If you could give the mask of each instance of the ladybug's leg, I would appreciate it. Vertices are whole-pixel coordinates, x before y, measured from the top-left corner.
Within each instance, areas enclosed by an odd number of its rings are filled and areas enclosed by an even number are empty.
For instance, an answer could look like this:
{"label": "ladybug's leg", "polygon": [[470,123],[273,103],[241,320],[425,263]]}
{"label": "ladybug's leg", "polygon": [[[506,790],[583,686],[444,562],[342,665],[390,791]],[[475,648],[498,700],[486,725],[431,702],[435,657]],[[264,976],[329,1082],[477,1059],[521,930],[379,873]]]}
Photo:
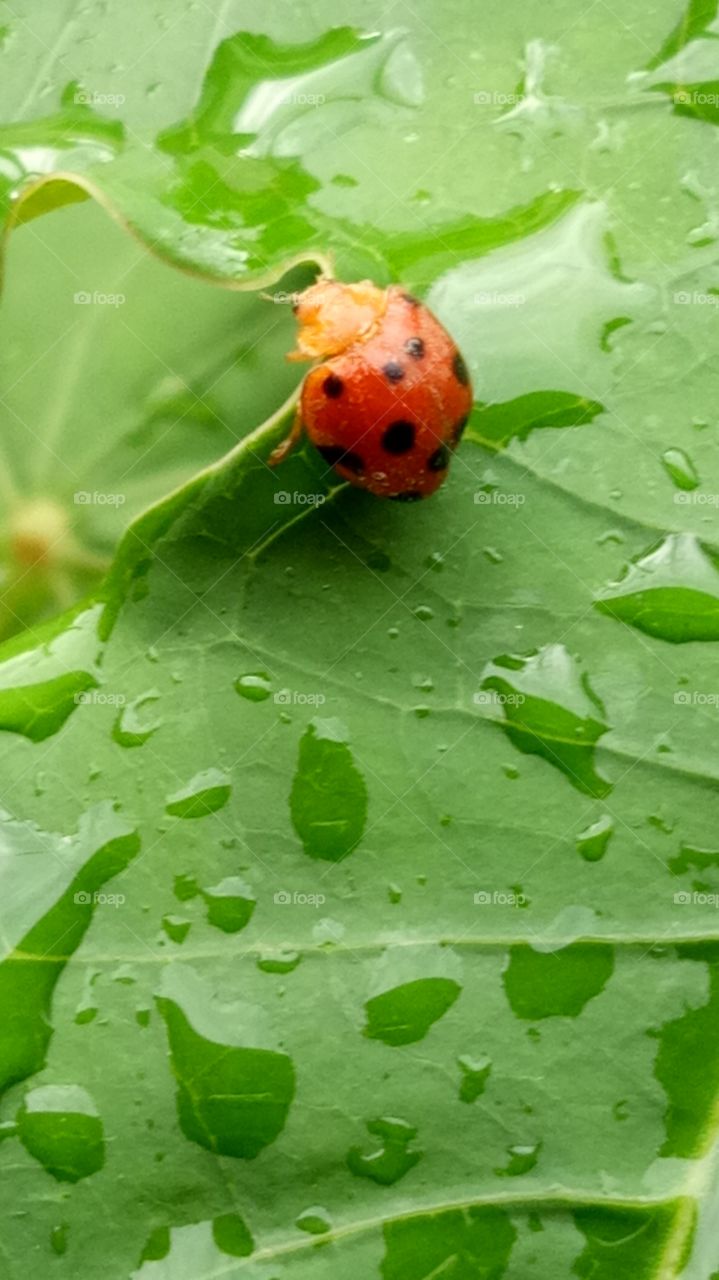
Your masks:
{"label": "ladybug's leg", "polygon": [[298,443],[302,436],[303,430],[302,414],[300,405],[298,405],[296,410],[291,429],[287,436],[273,451],[268,459],[268,465],[275,466],[282,462]]}

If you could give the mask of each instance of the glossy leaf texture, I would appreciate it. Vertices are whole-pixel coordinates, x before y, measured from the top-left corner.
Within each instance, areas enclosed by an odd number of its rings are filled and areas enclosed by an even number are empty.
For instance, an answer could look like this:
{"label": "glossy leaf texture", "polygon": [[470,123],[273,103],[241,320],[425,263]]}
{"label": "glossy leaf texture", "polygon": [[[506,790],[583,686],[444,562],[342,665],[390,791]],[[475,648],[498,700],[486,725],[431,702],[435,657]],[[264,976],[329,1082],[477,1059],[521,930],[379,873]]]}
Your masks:
{"label": "glossy leaf texture", "polygon": [[[286,428],[285,385],[260,388],[240,358],[242,391],[195,453],[183,444],[175,488],[131,523],[101,590],[53,626],[7,643],[0,653],[4,960],[0,963],[3,1251],[9,1275],[155,1280],[404,1280],[711,1279],[716,1273],[719,952],[716,729],[719,574],[716,351],[719,230],[712,119],[675,95],[708,93],[717,42],[713,6],[628,6],[619,22],[609,8],[456,3],[356,11],[326,4],[259,15],[247,5],[132,7],[131,21],[96,2],[36,25],[30,10],[8,10],[4,51],[16,55],[2,89],[21,123],[5,130],[6,163],[74,173],[161,255],[223,280],[277,288],[290,266],[334,257],[344,273],[398,279],[425,297],[457,338],[473,374],[477,403],[445,487],[427,503],[387,504],[341,486],[307,445],[275,472],[265,462]],[[197,284],[208,316],[196,330],[175,314],[160,351],[176,378],[210,378],[232,295]],[[97,396],[103,418],[148,429],[125,400],[134,355],[112,367],[121,415],[77,352],[77,405]],[[78,468],[91,425],[58,417],[55,452]],[[105,485],[134,458],[126,424],[99,458]],[[8,259],[27,234],[49,237],[91,206],[21,226]],[[174,462],[167,443],[144,498],[161,497]],[[97,519],[92,536],[110,550],[120,525]],[[97,320],[122,338],[120,306]],[[155,366],[134,381],[147,394]]]}

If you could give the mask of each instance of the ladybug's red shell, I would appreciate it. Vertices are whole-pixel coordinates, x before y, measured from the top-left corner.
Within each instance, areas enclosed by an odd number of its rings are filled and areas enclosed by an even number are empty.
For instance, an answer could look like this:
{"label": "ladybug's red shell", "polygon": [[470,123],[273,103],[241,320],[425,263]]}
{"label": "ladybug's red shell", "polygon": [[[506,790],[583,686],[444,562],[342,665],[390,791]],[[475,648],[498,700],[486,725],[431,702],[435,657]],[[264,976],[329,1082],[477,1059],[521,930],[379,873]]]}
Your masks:
{"label": "ladybug's red shell", "polygon": [[466,365],[451,337],[427,308],[395,285],[383,293],[383,313],[368,331],[309,371],[303,386],[300,406],[301,418],[309,439],[342,479],[382,496],[408,501],[427,497],[443,483],[453,450],[460,439],[472,406],[472,392]]}

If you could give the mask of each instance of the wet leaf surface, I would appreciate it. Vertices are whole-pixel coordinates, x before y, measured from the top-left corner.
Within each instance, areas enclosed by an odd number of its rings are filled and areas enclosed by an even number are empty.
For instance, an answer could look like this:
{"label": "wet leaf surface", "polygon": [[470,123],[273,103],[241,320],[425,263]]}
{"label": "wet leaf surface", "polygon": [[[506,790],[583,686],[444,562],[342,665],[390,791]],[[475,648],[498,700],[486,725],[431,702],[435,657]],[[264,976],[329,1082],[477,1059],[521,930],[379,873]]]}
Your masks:
{"label": "wet leaf surface", "polygon": [[[2,154],[7,204],[25,216],[77,190],[67,181],[10,204],[25,176],[53,170],[76,176],[163,257],[221,279],[272,288],[296,260],[333,254],[342,273],[397,279],[427,297],[463,347],[479,401],[444,490],[406,508],[341,488],[309,447],[272,473],[264,463],[283,433],[286,389],[274,337],[260,340],[257,369],[236,361],[241,384],[200,427],[167,499],[172,456],[162,450],[100,592],[69,618],[5,645],[0,655],[0,750],[3,759],[2,1050],[3,1263],[9,1276],[166,1280],[426,1280],[558,1280],[708,1280],[716,1273],[719,902],[716,633],[717,215],[712,123],[665,88],[711,84],[717,44],[712,5],[629,7],[620,21],[604,6],[470,10],[463,2],[391,13],[369,4],[361,20],[326,4],[263,18],[243,3],[108,11],[97,1],[37,23],[30,9],[5,9]],[[127,354],[120,306],[93,321],[118,336],[107,400],[91,336],[34,455],[54,482],[26,492],[45,501],[71,491],[47,444],[96,488],[129,464],[159,372]],[[199,310],[157,292],[165,361],[195,390],[216,375],[219,338],[233,346],[234,294],[183,280]],[[89,249],[105,259],[99,209],[86,205],[32,220],[12,234],[4,317],[11,318],[13,257],[29,236],[67,235],[68,255],[86,212]],[[91,510],[84,542],[111,557],[124,522]],[[112,444],[81,474],[91,404],[112,427]],[[41,352],[16,320],[16,375]],[[25,418],[35,421],[42,388],[27,377]],[[27,461],[21,438],[5,433],[19,476]],[[151,325],[154,270],[136,305]],[[60,310],[44,332],[65,333]]]}

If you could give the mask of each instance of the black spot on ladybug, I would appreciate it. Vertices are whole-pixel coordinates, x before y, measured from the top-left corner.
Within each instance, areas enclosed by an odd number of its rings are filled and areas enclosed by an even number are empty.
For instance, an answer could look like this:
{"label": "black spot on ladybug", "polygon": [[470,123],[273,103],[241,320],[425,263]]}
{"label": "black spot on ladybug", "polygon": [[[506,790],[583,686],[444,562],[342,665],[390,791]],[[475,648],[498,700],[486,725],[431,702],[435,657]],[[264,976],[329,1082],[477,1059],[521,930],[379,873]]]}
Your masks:
{"label": "black spot on ladybug", "polygon": [[294,300],[291,305],[292,312],[296,315],[299,310],[299,301]]}
{"label": "black spot on ladybug", "polygon": [[356,453],[350,450],[345,450],[340,446],[318,446],[318,451],[328,465],[332,467],[339,465],[357,475],[361,474],[365,468],[362,458]]}
{"label": "black spot on ladybug", "polygon": [[429,470],[434,472],[443,470],[448,467],[450,460],[450,451],[446,445],[442,443],[433,453],[429,458],[427,464]]}
{"label": "black spot on ladybug", "polygon": [[422,500],[423,496],[421,493],[413,491],[407,491],[393,495],[390,495],[390,500],[401,502],[413,502]]}
{"label": "black spot on ladybug", "polygon": [[382,436],[381,443],[383,448],[388,452],[395,455],[400,455],[409,451],[413,446],[415,438],[415,428],[412,423],[400,419],[387,427]]}
{"label": "black spot on ladybug", "polygon": [[323,382],[323,390],[326,396],[333,399],[341,396],[344,390],[344,384],[343,380],[334,374],[330,374]]}
{"label": "black spot on ladybug", "polygon": [[417,336],[413,336],[405,342],[404,347],[405,351],[413,358],[418,360],[423,358],[425,351],[425,345],[423,340]]}
{"label": "black spot on ladybug", "polygon": [[383,367],[383,373],[391,383],[396,383],[402,380],[405,375],[405,371],[402,365],[396,361],[388,361]]}
{"label": "black spot on ladybug", "polygon": [[421,304],[420,300],[408,293],[403,293],[402,298],[405,302],[413,308],[418,308]]}
{"label": "black spot on ladybug", "polygon": [[453,430],[453,444],[458,444],[461,439],[469,420],[469,415],[466,415],[457,422]]}
{"label": "black spot on ladybug", "polygon": [[453,358],[453,369],[455,376],[460,383],[465,386],[469,385],[469,373],[464,359],[458,350]]}

